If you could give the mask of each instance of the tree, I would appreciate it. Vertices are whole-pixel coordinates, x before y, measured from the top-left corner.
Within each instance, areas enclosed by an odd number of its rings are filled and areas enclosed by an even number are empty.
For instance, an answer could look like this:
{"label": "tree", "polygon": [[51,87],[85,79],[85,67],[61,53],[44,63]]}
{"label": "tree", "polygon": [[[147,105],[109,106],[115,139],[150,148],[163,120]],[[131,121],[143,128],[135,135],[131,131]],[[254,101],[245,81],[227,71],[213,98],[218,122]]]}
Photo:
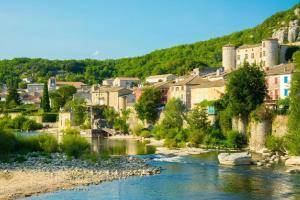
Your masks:
{"label": "tree", "polygon": [[176,99],[174,98],[170,100],[169,100],[163,112],[164,113],[164,117],[161,123],[166,128],[178,128],[179,130],[182,129],[183,126],[183,122],[185,118],[186,107],[180,99]]}
{"label": "tree", "polygon": [[88,116],[87,107],[86,107],[84,99],[80,98],[75,98],[72,100],[67,102],[67,104],[65,106],[65,110],[71,111],[72,112],[74,117],[73,119],[74,124],[78,126],[83,124],[87,118]]}
{"label": "tree", "polygon": [[14,105],[19,105],[21,104],[21,100],[19,95],[17,91],[17,88],[15,84],[13,84],[9,86],[8,90],[8,94],[6,100],[7,106]]}
{"label": "tree", "polygon": [[263,103],[265,98],[267,94],[267,88],[265,84],[265,75],[263,71],[256,65],[249,65],[248,63],[244,63],[239,69],[231,73],[228,80],[226,90],[226,94],[228,97],[228,106],[233,116],[237,117],[241,117],[244,119],[248,118],[250,112],[254,110],[259,105]]}
{"label": "tree", "polygon": [[188,115],[187,120],[189,125],[192,129],[196,129],[200,130],[200,129],[205,131],[209,128],[210,124],[209,125],[207,110],[199,105],[192,109],[192,110]]}
{"label": "tree", "polygon": [[66,85],[61,87],[55,91],[51,93],[50,94],[51,101],[53,110],[57,111],[61,108],[65,106],[66,102],[72,99],[73,96],[76,92],[76,88],[73,86]]}
{"label": "tree", "polygon": [[295,155],[300,155],[300,94],[300,51],[299,51],[294,55],[295,65],[295,72],[293,73],[291,85],[290,102],[290,106],[288,118],[288,133],[286,137],[286,145],[288,150],[290,154]]}
{"label": "tree", "polygon": [[149,123],[151,124],[155,123],[159,116],[158,108],[161,106],[162,95],[160,90],[157,89],[152,87],[148,87],[143,89],[142,94],[139,100],[135,105],[135,109],[137,113],[139,118],[142,120],[146,120],[148,124]]}
{"label": "tree", "polygon": [[43,95],[41,101],[41,107],[44,111],[45,112],[49,112],[51,110],[50,106],[49,95],[48,91],[48,87],[47,83],[44,83]]}

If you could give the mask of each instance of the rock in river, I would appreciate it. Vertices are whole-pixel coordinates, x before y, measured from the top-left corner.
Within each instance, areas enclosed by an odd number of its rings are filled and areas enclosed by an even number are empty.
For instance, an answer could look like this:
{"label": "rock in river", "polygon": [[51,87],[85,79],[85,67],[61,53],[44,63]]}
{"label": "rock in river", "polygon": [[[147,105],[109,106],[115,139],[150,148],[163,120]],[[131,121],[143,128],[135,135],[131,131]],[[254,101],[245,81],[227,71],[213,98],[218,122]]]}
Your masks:
{"label": "rock in river", "polygon": [[220,163],[220,164],[227,165],[250,165],[251,163],[251,154],[250,154],[247,152],[243,152],[239,153],[221,153],[218,155],[218,159]]}
{"label": "rock in river", "polygon": [[293,156],[291,157],[285,161],[285,165],[288,166],[296,166],[294,165],[300,166],[300,156]]}

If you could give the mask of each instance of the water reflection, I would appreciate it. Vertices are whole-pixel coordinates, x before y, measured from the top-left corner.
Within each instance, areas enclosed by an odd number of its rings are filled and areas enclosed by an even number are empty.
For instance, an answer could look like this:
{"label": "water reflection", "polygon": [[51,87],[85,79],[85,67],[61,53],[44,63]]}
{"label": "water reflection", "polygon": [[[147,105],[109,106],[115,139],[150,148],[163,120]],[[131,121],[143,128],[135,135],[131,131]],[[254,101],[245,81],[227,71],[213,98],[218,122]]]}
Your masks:
{"label": "water reflection", "polygon": [[155,153],[155,147],[146,145],[146,144],[140,141],[131,139],[112,139],[100,137],[94,137],[89,139],[91,143],[93,153],[94,152],[107,152],[111,155],[138,155],[151,154]]}

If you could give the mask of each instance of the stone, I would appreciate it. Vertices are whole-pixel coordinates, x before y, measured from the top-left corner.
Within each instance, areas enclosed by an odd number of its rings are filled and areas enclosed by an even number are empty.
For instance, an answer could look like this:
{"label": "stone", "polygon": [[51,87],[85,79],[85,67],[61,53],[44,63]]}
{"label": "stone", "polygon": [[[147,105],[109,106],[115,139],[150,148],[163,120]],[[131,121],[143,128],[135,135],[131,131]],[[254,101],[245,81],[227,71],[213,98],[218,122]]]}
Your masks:
{"label": "stone", "polygon": [[285,165],[288,166],[300,166],[300,156],[293,156],[289,158],[285,161]]}
{"label": "stone", "polygon": [[267,166],[265,167],[269,167],[273,166],[269,163],[265,165]]}
{"label": "stone", "polygon": [[243,152],[239,153],[221,153],[218,155],[218,159],[220,163],[220,164],[225,165],[250,165],[251,163],[251,154],[250,154],[247,152]]}
{"label": "stone", "polygon": [[261,162],[257,162],[257,166],[262,166],[263,164]]}
{"label": "stone", "polygon": [[285,171],[288,173],[293,173],[291,174],[300,173],[300,167],[292,167],[290,168],[289,168]]}

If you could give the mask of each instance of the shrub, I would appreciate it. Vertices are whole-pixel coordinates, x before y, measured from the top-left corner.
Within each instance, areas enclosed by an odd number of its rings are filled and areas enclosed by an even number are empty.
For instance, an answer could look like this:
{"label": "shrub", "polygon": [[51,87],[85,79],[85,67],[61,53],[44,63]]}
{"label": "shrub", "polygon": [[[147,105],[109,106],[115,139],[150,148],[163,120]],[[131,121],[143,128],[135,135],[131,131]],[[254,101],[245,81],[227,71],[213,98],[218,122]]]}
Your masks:
{"label": "shrub", "polygon": [[299,130],[298,132],[293,131],[295,132],[288,133],[286,136],[285,140],[284,140],[286,148],[287,148],[288,152],[290,155],[299,156],[300,154],[300,134]]}
{"label": "shrub", "polygon": [[80,135],[80,130],[77,128],[69,128],[71,127],[64,129],[62,132],[67,135]]}
{"label": "shrub", "polygon": [[284,148],[284,143],[282,138],[277,137],[270,135],[268,137],[267,135],[266,142],[266,147],[270,150],[274,152],[276,151],[280,152],[284,152],[285,151]]}
{"label": "shrub", "polygon": [[67,134],[63,136],[61,146],[62,150],[66,153],[67,156],[72,157],[78,158],[85,153],[89,152],[90,148],[90,145],[86,139],[78,135],[73,135]]}
{"label": "shrub", "polygon": [[241,148],[246,144],[246,140],[245,136],[237,131],[232,131],[234,130],[227,132],[227,136],[226,141],[227,146],[231,148]]}
{"label": "shrub", "polygon": [[6,130],[0,129],[0,154],[5,154],[13,152],[15,150],[16,142],[16,138],[14,134]]}
{"label": "shrub", "polygon": [[199,144],[203,143],[203,138],[204,140],[205,135],[204,131],[200,129],[201,130],[193,129],[189,129],[188,131],[187,129],[188,141],[192,146],[197,146]]}
{"label": "shrub", "polygon": [[34,121],[35,120],[27,119],[22,125],[21,130],[26,131],[37,130],[43,128],[43,125]]}
{"label": "shrub", "polygon": [[48,122],[53,123],[51,122],[56,122],[58,118],[58,114],[56,113],[43,113],[42,116],[42,121],[44,122]]}
{"label": "shrub", "polygon": [[151,137],[151,132],[147,130],[143,130],[140,135],[142,137],[147,138]]}
{"label": "shrub", "polygon": [[131,131],[133,134],[134,135],[139,136],[141,133],[144,127],[142,124],[138,124],[134,126],[131,130]]}
{"label": "shrub", "polygon": [[16,151],[18,152],[25,153],[37,151],[41,151],[41,149],[39,145],[38,136],[16,136],[17,140]]}
{"label": "shrub", "polygon": [[51,135],[48,133],[41,133],[38,137],[38,141],[40,149],[45,152],[50,153],[59,151],[58,150],[58,144],[57,140],[55,136]]}
{"label": "shrub", "polygon": [[232,129],[232,117],[229,111],[229,109],[224,109],[226,110],[221,111],[218,113],[218,117],[219,127],[220,127],[222,132],[225,133]]}

